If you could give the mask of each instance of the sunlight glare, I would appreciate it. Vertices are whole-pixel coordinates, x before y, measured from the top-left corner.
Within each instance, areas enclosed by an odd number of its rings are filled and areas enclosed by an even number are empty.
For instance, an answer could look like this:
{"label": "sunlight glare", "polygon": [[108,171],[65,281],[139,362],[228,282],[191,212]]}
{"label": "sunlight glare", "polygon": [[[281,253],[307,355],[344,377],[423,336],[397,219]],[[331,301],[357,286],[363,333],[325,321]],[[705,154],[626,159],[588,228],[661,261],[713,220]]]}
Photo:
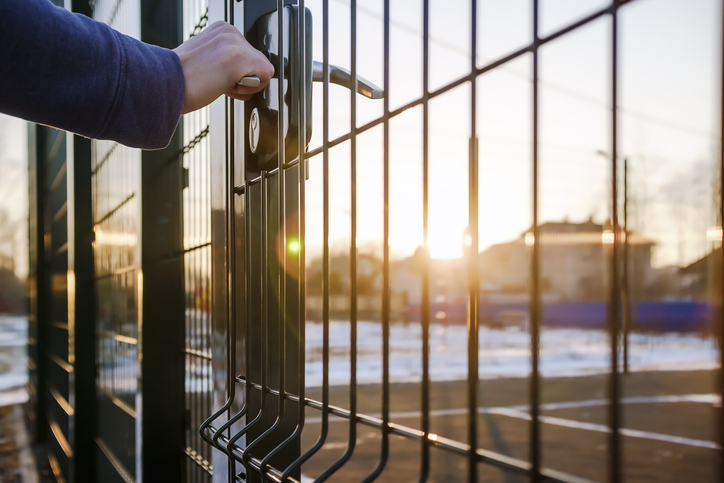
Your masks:
{"label": "sunlight glare", "polygon": [[455,234],[445,230],[439,230],[435,231],[431,231],[429,237],[429,245],[431,258],[438,259],[456,259],[463,257],[463,246],[465,234],[463,229],[457,236]]}

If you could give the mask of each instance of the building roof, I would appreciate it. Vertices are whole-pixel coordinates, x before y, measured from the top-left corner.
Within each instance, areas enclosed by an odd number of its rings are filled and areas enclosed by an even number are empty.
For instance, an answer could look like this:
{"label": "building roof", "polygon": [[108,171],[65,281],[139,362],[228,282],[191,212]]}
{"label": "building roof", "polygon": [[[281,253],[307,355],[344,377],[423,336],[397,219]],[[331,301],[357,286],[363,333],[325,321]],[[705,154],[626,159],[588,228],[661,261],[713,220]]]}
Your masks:
{"label": "building roof", "polygon": [[[539,226],[539,231],[541,239],[541,243],[545,245],[593,245],[610,244],[614,241],[610,223],[608,221],[604,224],[599,224],[590,220],[580,223],[572,223],[567,221],[561,222],[547,222]],[[629,230],[628,241],[630,245],[655,245],[654,241],[637,234]],[[524,241],[527,245],[532,245],[533,240],[532,227],[529,231],[522,234],[520,238],[512,242],[513,243]]]}

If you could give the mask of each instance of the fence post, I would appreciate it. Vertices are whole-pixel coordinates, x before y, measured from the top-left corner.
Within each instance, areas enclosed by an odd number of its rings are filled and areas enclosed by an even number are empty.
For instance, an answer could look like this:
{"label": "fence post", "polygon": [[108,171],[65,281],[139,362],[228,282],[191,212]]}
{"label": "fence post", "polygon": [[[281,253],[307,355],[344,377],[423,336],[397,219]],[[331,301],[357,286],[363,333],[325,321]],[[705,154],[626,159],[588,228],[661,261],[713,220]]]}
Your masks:
{"label": "fence post", "polygon": [[[185,416],[184,343],[185,339],[183,234],[182,213],[182,192],[183,188],[181,127],[174,134],[168,147],[162,150],[143,152],[141,166],[142,230],[143,301],[140,391],[142,397],[140,417],[142,432],[141,447],[136,449],[141,453],[142,467],[141,482],[183,481],[183,463],[186,425]],[[141,39],[146,42],[173,49],[182,42],[182,4],[178,1],[141,0]]]}

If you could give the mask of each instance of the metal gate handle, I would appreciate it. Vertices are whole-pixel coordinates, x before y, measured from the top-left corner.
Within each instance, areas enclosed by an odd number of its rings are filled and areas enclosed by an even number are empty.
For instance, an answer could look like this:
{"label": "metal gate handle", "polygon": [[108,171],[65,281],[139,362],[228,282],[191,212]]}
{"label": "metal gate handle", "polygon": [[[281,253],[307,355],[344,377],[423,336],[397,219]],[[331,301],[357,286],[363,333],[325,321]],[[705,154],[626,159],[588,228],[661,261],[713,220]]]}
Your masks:
{"label": "metal gate handle", "polygon": [[[329,64],[329,82],[352,90],[352,77],[349,71],[341,67]],[[384,90],[359,75],[357,77],[357,93],[371,99],[382,99],[384,96]],[[324,78],[324,63],[317,61],[313,61],[312,72],[312,78],[313,82],[323,82]],[[275,68],[274,78],[278,77],[276,72],[278,63],[278,56],[272,52],[266,52],[265,54]],[[256,77],[244,77],[239,84],[257,88]],[[285,57],[284,62],[284,66],[285,78],[289,75],[288,61]]]}
{"label": "metal gate handle", "polygon": [[[351,89],[352,89],[352,77],[349,71],[341,67],[329,64],[329,82]],[[384,90],[360,76],[357,76],[357,93],[371,99],[382,99],[384,96]],[[313,82],[324,82],[324,74],[323,70],[324,64],[315,60],[313,63]]]}

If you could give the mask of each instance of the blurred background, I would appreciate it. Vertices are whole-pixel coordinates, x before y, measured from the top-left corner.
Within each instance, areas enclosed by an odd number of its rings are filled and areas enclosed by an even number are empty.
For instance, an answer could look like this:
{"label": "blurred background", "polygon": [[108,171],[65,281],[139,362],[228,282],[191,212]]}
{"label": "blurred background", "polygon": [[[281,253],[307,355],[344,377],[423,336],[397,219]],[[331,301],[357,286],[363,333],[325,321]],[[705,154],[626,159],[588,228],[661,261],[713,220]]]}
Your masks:
{"label": "blurred background", "polygon": [[26,310],[25,303],[25,282],[28,271],[28,242],[27,233],[28,205],[27,124],[23,121],[0,114],[0,165],[2,172],[0,179],[0,245],[0,312],[12,314],[24,314]]}
{"label": "blurred background", "polygon": [[[26,358],[28,326],[27,314],[28,234],[28,187],[27,122],[0,114],[0,423],[0,481],[32,481],[35,476],[29,457],[29,443],[24,431],[22,413],[19,405],[28,400],[26,385],[28,378]],[[21,474],[28,476],[23,480],[19,479]]]}

